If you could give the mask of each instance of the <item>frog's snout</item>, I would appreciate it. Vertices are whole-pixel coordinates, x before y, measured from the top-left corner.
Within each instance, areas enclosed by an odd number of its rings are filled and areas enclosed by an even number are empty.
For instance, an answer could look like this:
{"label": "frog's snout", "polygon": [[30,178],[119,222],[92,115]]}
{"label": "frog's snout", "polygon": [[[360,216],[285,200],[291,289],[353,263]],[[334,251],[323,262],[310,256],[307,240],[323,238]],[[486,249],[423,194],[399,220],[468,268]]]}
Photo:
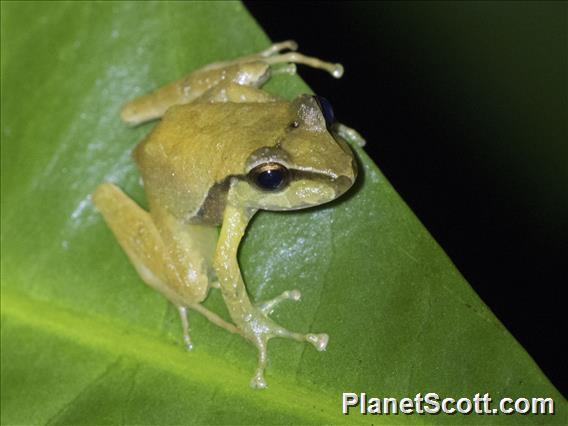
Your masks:
{"label": "frog's snout", "polygon": [[344,193],[353,185],[354,181],[349,178],[345,176],[339,176],[334,182],[336,197],[338,197]]}
{"label": "frog's snout", "polygon": [[333,183],[336,195],[337,198],[344,193],[352,187],[357,177],[358,170],[356,161],[353,158],[352,163],[352,167],[350,172],[341,175],[334,179]]}

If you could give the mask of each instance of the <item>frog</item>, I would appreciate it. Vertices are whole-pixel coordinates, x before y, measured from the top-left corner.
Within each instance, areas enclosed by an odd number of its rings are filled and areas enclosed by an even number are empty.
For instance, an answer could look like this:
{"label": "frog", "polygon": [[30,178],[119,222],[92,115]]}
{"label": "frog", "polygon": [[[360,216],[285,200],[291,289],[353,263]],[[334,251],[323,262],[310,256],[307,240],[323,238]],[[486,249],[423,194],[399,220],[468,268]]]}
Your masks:
{"label": "frog", "polygon": [[[357,161],[346,140],[362,145],[365,141],[355,130],[335,121],[331,104],[323,97],[305,94],[288,101],[261,88],[274,74],[296,74],[296,63],[327,71],[338,79],[343,73],[343,66],[299,53],[295,42],[290,40],[273,44],[263,51],[230,60],[212,63],[127,103],[120,114],[123,121],[132,126],[159,119],[158,125],[133,149],[133,157],[138,167],[149,207],[146,211],[112,182],[101,183],[93,193],[92,200],[142,280],[172,303],[179,313],[184,344],[189,351],[193,348],[188,313],[193,310],[226,331],[243,337],[258,349],[258,361],[250,386],[259,389],[267,387],[265,372],[268,360],[267,345],[269,340],[278,337],[311,344],[318,351],[325,351],[329,340],[328,334],[290,331],[270,318],[276,307],[285,301],[300,301],[300,289],[290,289],[272,299],[255,303],[248,294],[238,261],[238,249],[253,216],[260,210],[289,211],[307,208],[330,202],[345,193],[355,182],[357,175]],[[202,304],[212,291],[220,291],[228,312],[229,321]]]}

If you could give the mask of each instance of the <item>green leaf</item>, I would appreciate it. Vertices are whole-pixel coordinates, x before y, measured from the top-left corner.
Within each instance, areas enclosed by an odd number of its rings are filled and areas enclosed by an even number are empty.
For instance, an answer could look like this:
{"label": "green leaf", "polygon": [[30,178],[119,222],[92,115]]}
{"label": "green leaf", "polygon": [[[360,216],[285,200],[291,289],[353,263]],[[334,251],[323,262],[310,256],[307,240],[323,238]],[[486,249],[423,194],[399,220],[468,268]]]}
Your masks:
{"label": "green leaf", "polygon": [[[267,391],[253,391],[248,384],[256,363],[256,348],[236,336],[231,336],[194,313],[190,318],[195,346],[193,353],[184,352],[177,312],[163,298],[142,283],[90,201],[89,195],[100,182],[113,180],[141,203],[144,198],[129,152],[154,124],[129,129],[121,123],[117,115],[123,102],[210,62],[254,52],[268,46],[269,40],[240,3],[154,2],[70,3],[2,2],[2,195],[2,424],[54,424],[341,423],[566,423],[566,403],[531,359],[480,300],[364,152],[357,148],[363,175],[350,195],[328,206],[296,213],[260,213],[249,229],[239,257],[251,296],[257,300],[274,296],[288,288],[301,288],[304,301],[285,305],[274,316],[291,330],[328,332],[331,338],[327,353],[319,353],[303,344],[281,340],[270,342]],[[457,398],[489,393],[494,400],[503,397],[554,397],[555,416],[427,415],[362,417],[341,415],[341,392],[366,392],[369,396],[408,397],[429,392]],[[267,88],[287,98],[309,90],[298,77],[276,76]],[[226,316],[221,297],[214,291],[206,306]]]}

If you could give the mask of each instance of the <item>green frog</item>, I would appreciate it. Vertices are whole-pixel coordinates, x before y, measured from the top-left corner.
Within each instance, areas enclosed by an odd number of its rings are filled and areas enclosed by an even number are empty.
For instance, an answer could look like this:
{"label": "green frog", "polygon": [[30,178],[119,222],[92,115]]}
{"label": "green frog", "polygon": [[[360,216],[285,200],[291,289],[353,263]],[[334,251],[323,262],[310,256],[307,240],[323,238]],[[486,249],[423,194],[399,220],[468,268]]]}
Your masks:
{"label": "green frog", "polygon": [[[250,385],[255,388],[266,388],[264,373],[267,362],[267,343],[270,338],[278,337],[311,343],[318,351],[325,351],[329,337],[324,333],[303,334],[287,330],[269,317],[278,304],[286,300],[300,301],[300,290],[292,289],[268,301],[253,303],[248,295],[238,263],[237,252],[250,220],[258,210],[296,210],[327,203],[345,193],[355,182],[357,171],[354,155],[343,139],[349,139],[361,145],[364,141],[357,132],[335,121],[328,100],[318,96],[302,95],[289,102],[260,89],[276,73],[295,74],[297,63],[325,70],[338,79],[343,73],[343,67],[298,53],[295,41],[274,44],[262,52],[229,61],[213,63],[126,104],[121,113],[122,120],[132,126],[161,117],[160,122],[134,150],[133,156],[140,170],[149,205],[149,212],[143,209],[112,183],[102,183],[93,194],[93,201],[144,282],[167,298],[179,311],[185,344],[189,350],[193,345],[189,333],[188,310],[196,311],[221,328],[244,337],[258,348],[258,365]],[[211,288],[220,290],[229,313],[231,323],[202,305]]]}

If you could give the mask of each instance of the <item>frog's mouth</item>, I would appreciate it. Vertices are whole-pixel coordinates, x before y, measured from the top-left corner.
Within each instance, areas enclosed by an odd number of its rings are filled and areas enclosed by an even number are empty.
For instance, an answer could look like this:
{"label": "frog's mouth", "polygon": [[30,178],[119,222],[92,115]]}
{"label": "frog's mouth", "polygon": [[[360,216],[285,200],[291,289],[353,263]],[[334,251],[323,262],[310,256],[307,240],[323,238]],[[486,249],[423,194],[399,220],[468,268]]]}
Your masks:
{"label": "frog's mouth", "polygon": [[[352,187],[356,179],[352,179],[346,176],[340,176],[333,182],[334,184],[336,193],[336,197],[339,197]],[[356,169],[355,171],[355,176],[356,174]]]}
{"label": "frog's mouth", "polygon": [[352,164],[351,173],[348,175],[335,175],[305,170],[293,169],[290,170],[293,180],[297,181],[304,180],[312,182],[318,182],[333,189],[335,193],[335,198],[339,197],[352,187],[355,181],[358,173],[358,169],[355,160],[352,160]]}

